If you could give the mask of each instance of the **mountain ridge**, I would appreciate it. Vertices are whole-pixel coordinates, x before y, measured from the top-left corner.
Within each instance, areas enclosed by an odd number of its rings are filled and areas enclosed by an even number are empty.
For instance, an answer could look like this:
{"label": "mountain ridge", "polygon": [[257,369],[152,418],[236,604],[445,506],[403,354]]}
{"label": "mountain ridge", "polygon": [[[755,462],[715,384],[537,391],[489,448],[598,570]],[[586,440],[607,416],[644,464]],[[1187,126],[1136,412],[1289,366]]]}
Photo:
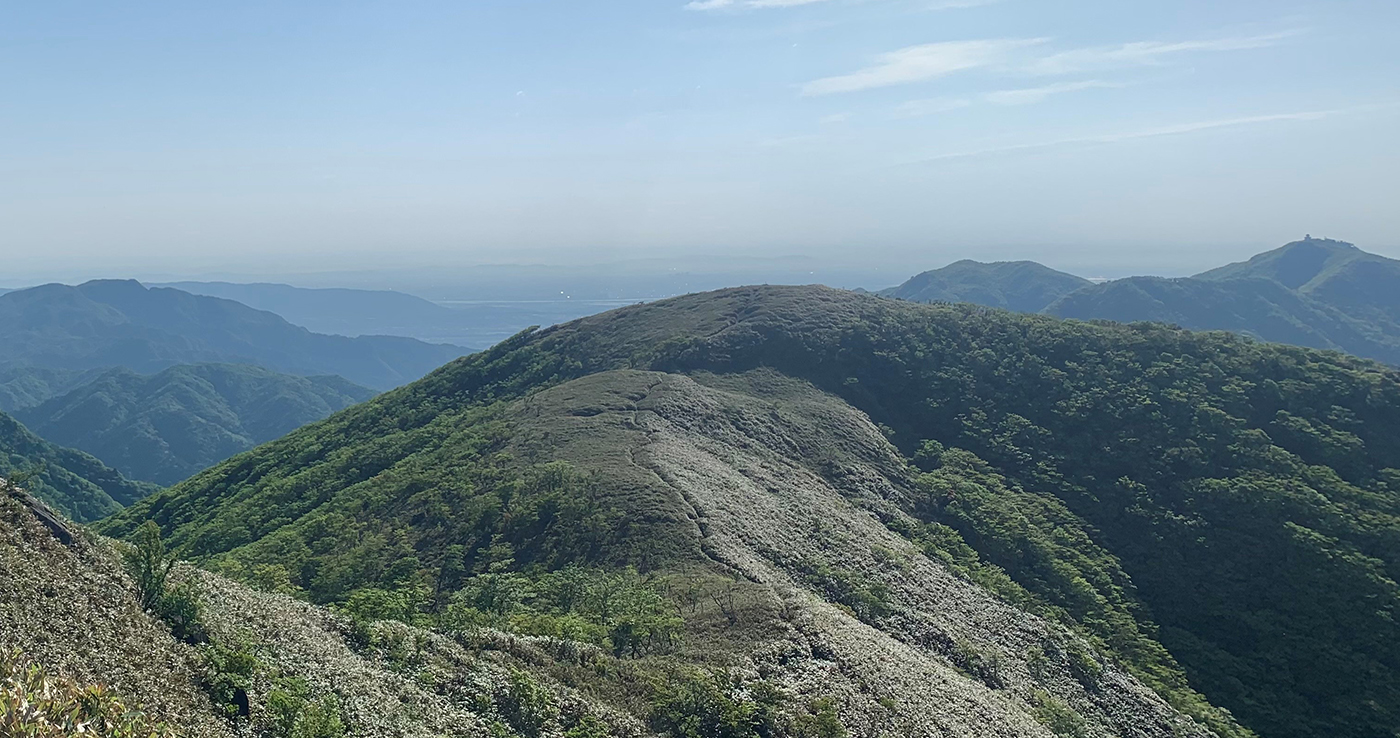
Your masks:
{"label": "mountain ridge", "polygon": [[1035,262],[1021,261],[983,263],[965,259],[942,268],[921,273],[902,284],[879,292],[883,296],[919,302],[969,302],[1021,312],[1038,312],[1059,298],[1092,283],[1087,279],[1051,269]]}
{"label": "mountain ridge", "polygon": [[[921,275],[878,294],[899,299],[960,301],[1081,320],[1152,321],[1173,324],[1195,330],[1229,330],[1262,340],[1346,352],[1400,366],[1400,261],[1366,252],[1347,242],[1310,237],[1188,278],[1137,276],[1101,282],[1061,283],[1061,288],[1048,290],[1044,284],[1017,282],[996,274],[998,267],[1024,263],[970,264],[965,261]],[[919,293],[915,282],[950,270],[966,283],[954,290]],[[1031,273],[1054,272],[1031,262]]]}
{"label": "mountain ridge", "polygon": [[124,367],[140,372],[160,371],[176,364],[213,362],[254,364],[285,373],[309,375],[338,374],[356,382],[381,389],[402,384],[463,353],[457,346],[428,344],[404,337],[345,337],[320,335],[293,325],[273,313],[255,310],[239,303],[163,288],[149,289],[132,280],[97,280],[74,287],[52,284],[0,295],[0,335],[9,349],[4,365],[71,370],[85,370]]}
{"label": "mountain ridge", "polygon": [[[492,566],[551,568],[572,561],[673,570],[698,555],[739,567],[769,587],[790,586],[849,609],[865,626],[977,675],[977,653],[993,649],[1016,691],[1034,653],[973,632],[961,618],[923,632],[900,625],[940,617],[892,569],[887,555],[851,550],[834,531],[856,523],[787,520],[764,501],[765,489],[799,509],[860,510],[917,548],[879,544],[920,568],[954,571],[1032,614],[1069,624],[1117,664],[1220,734],[1279,736],[1362,735],[1394,721],[1400,682],[1385,664],[1397,640],[1382,613],[1396,605],[1400,555],[1390,543],[1400,505],[1400,375],[1365,360],[1149,324],[1091,324],[956,305],[920,305],[816,287],[751,287],[663,300],[520,335],[479,355],[461,359],[414,383],[217,466],[116,516],[102,529],[122,536],[147,517],[157,521],[182,551],[236,577],[272,565],[316,601],[336,602],[410,574],[449,591]],[[1070,688],[1049,693],[1092,723],[1101,709]],[[578,466],[582,482],[541,470],[556,461]],[[880,453],[842,451],[853,437]],[[442,525],[422,527],[428,510],[442,510]],[[823,498],[799,503],[800,490],[820,488]],[[671,401],[647,399],[664,386]],[[1244,729],[1213,704],[1230,708]],[[1334,604],[1318,610],[1322,591]]]}

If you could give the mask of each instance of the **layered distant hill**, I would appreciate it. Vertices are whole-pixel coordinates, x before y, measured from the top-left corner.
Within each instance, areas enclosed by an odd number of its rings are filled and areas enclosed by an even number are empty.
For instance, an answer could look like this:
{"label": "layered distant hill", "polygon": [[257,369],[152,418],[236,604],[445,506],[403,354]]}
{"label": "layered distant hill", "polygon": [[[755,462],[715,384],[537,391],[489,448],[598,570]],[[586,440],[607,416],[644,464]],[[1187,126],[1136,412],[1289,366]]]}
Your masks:
{"label": "layered distant hill", "polygon": [[1028,262],[985,264],[962,261],[941,270],[927,272],[879,294],[919,302],[958,301],[1084,320],[1145,321],[1163,322],[1197,330],[1228,330],[1272,342],[1335,350],[1400,365],[1400,262],[1360,250],[1345,242],[1310,238],[1189,278],[1133,277],[1095,284],[1045,268]]}
{"label": "layered distant hill", "polygon": [[58,446],[35,435],[9,415],[0,413],[0,478],[30,477],[24,483],[30,492],[63,514],[77,521],[91,521],[109,514],[146,496],[156,489],[154,485],[133,481],[84,452]]}
{"label": "layered distant hill", "polygon": [[0,366],[0,411],[9,412],[36,405],[45,400],[65,393],[90,381],[103,373],[103,369],[74,370],[21,365]]}
{"label": "layered distant hill", "polygon": [[407,336],[431,341],[458,340],[471,331],[475,316],[469,312],[451,309],[409,294],[394,291],[335,288],[304,288],[272,283],[178,282],[160,285],[196,294],[233,300],[257,309],[274,313],[293,323],[318,333],[349,336],[380,335]]}
{"label": "layered distant hill", "polygon": [[1023,312],[1038,312],[1059,298],[1092,284],[1089,280],[1027,261],[984,263],[963,259],[943,268],[919,274],[897,287],[881,291],[879,295],[917,302],[965,302]]}
{"label": "layered distant hill", "polygon": [[[550,325],[638,301],[632,300],[566,298],[558,289],[540,299],[541,285],[533,281],[511,282],[511,275],[503,275],[501,284],[483,283],[479,274],[473,280],[453,292],[469,294],[480,291],[489,299],[456,301],[449,308],[400,291],[335,288],[305,288],[271,283],[181,282],[164,285],[197,294],[230,299],[280,315],[295,324],[320,333],[351,336],[370,335],[391,335],[474,348],[489,346],[532,325]],[[511,300],[501,295],[510,293],[516,286],[520,288]]]}
{"label": "layered distant hill", "polygon": [[80,371],[121,367],[146,374],[181,364],[216,362],[255,365],[294,375],[339,375],[355,383],[381,390],[403,384],[467,352],[454,345],[431,344],[409,338],[378,336],[347,337],[318,334],[291,324],[278,315],[228,300],[195,295],[170,288],[149,289],[134,281],[96,281],[77,286],[52,284],[0,295],[0,343],[6,350],[0,368],[33,367],[44,370]]}
{"label": "layered distant hill", "polygon": [[89,453],[131,478],[168,486],[225,459],[373,396],[375,392],[334,376],[298,377],[249,366],[207,364],[176,366],[149,377],[124,369],[111,370],[66,394],[16,412],[16,416],[44,439]]}
{"label": "layered distant hill", "polygon": [[[957,305],[921,305],[817,287],[758,287],[699,294],[619,310],[521,336],[235,458],[118,513],[100,529],[126,537],[153,520],[181,553],[230,576],[397,626],[343,628],[320,649],[341,654],[348,644],[411,670],[415,708],[392,713],[403,734],[437,735],[448,711],[465,711],[458,724],[502,722],[502,735],[564,735],[597,700],[662,736],[1061,736],[1367,738],[1389,734],[1400,715],[1400,374],[1352,357],[1152,324],[1087,323]],[[343,696],[358,694],[352,659],[287,655],[285,624],[229,610],[275,611],[272,597],[252,598],[213,580],[214,606],[248,646]],[[457,643],[524,660],[540,682],[506,701],[477,696],[444,665],[471,662],[439,651]],[[520,722],[519,702],[566,704],[550,679],[577,680],[576,705]],[[325,620],[277,603],[287,623]],[[585,735],[640,735],[645,729],[601,728]]]}

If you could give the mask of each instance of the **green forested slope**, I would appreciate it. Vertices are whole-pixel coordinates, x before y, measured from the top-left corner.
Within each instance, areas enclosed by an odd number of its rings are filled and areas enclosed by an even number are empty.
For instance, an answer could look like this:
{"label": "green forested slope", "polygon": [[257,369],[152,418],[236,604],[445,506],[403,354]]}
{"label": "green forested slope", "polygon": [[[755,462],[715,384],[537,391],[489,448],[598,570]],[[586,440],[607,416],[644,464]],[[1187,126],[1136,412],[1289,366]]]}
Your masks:
{"label": "green forested slope", "polygon": [[1085,288],[1060,299],[1045,309],[1045,314],[1083,320],[1146,321],[1166,323],[1194,330],[1227,330],[1274,342],[1339,351],[1400,365],[1400,324],[1359,319],[1324,301],[1265,278],[1219,280],[1131,277]]}
{"label": "green forested slope", "polygon": [[60,447],[35,435],[12,417],[0,412],[0,479],[26,478],[25,485],[33,494],[74,520],[83,521],[96,520],[140,499],[157,489],[154,485],[130,480],[92,456],[77,450]]}
{"label": "green forested slope", "polygon": [[[1193,697],[1193,688],[1263,736],[1389,736],[1400,721],[1400,633],[1393,618],[1400,596],[1400,376],[1375,364],[1336,355],[1160,326],[1087,324],[965,306],[917,305],[819,288],[764,287],[727,290],[627,308],[518,338],[210,470],[115,517],[105,529],[122,535],[144,518],[154,519],[191,555],[216,558],[225,570],[303,588],[324,602],[348,598],[365,585],[394,588],[415,579],[449,591],[471,573],[574,561],[666,567],[698,556],[685,504],[665,495],[627,496],[628,484],[600,488],[558,472],[520,471],[570,443],[594,469],[631,463],[614,448],[565,434],[579,418],[606,417],[644,429],[655,411],[642,412],[652,379],[604,396],[561,385],[574,399],[567,412],[548,413],[527,393],[589,374],[632,366],[719,383],[765,370],[831,393],[815,404],[836,413],[839,397],[881,424],[915,468],[878,467],[891,509],[878,517],[928,556],[1031,612],[1070,624],[1172,701],[1225,734],[1238,730]],[[820,442],[764,437],[760,415],[717,406],[693,412],[693,428],[740,423],[750,443],[799,459],[832,483],[868,478]],[[841,563],[809,564],[768,553],[827,596],[878,623],[888,610],[882,593],[839,571]],[[770,393],[749,389],[755,409]],[[1033,673],[1039,655],[1019,651]],[[982,662],[960,656],[974,674]],[[774,419],[787,407],[773,399]]]}
{"label": "green forested slope", "polygon": [[206,364],[177,366],[148,377],[123,369],[113,370],[64,395],[15,413],[35,433],[56,443],[86,451],[134,479],[169,485],[232,456],[376,394],[338,377],[298,377],[249,366]]}
{"label": "green forested slope", "polygon": [[78,387],[100,375],[102,370],[89,370],[85,371],[43,368],[20,365],[0,368],[0,411],[13,412],[19,409],[33,406]]}
{"label": "green forested slope", "polygon": [[1046,314],[1079,319],[1165,322],[1196,330],[1228,330],[1275,342],[1343,351],[1395,365],[1400,364],[1400,262],[1367,252],[1345,242],[1309,238],[1185,279],[1133,277],[1087,287],[1062,297],[1044,309]]}

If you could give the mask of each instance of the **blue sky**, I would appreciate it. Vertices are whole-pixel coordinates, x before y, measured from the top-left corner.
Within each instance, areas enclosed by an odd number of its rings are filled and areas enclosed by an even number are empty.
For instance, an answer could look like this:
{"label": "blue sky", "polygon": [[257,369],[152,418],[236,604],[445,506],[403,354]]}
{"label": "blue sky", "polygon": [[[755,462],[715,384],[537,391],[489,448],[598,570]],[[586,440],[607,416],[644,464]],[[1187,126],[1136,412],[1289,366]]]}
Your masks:
{"label": "blue sky", "polygon": [[247,273],[265,276],[329,268],[619,259],[662,256],[806,254],[837,262],[906,264],[915,272],[959,258],[1031,258],[1082,273],[1190,272],[1312,232],[1400,257],[1400,53],[1400,3],[1388,1],[1064,2],[1025,0],[654,0],[650,1],[105,3],[49,1],[0,5],[0,249],[16,279],[50,275]]}

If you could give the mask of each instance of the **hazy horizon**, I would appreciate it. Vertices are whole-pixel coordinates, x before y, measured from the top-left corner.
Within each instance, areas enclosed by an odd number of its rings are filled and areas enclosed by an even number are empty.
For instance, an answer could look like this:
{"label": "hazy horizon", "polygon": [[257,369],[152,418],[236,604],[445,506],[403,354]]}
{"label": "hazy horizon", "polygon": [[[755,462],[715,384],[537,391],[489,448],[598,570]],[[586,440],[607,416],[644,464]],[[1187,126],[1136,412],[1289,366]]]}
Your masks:
{"label": "hazy horizon", "polygon": [[0,161],[6,287],[104,277],[273,281],[320,286],[337,274],[366,287],[499,264],[611,265],[646,259],[702,265],[753,258],[807,258],[872,288],[960,259],[1028,259],[1089,277],[1180,276],[1241,259],[1311,233],[1350,241],[1369,251],[1400,258],[1400,184],[1387,174],[1400,162],[1400,54],[1390,40],[1400,7],[1387,2],[1189,2],[1149,7],[1110,2],[1032,3],[1025,0],[712,0],[576,4],[543,0],[535,4],[447,2],[205,6],[150,1],[109,8],[58,2],[2,10],[0,60],[11,104],[0,122],[7,149]]}
{"label": "hazy horizon", "polygon": [[[1257,253],[1282,246],[1282,242],[1270,245],[1241,244],[1228,247],[1089,253],[1063,248],[1027,246],[982,248],[961,253],[950,247],[898,254],[880,262],[791,254],[756,257],[677,254],[673,256],[589,262],[579,261],[419,265],[335,270],[268,271],[250,267],[244,269],[189,271],[146,271],[87,269],[58,269],[26,276],[9,269],[0,288],[17,289],[49,283],[75,284],[94,279],[133,279],[148,285],[185,282],[272,283],[307,288],[342,288],[401,291],[438,301],[480,299],[500,302],[503,294],[524,284],[553,280],[579,286],[588,295],[582,299],[646,299],[683,292],[766,282],[795,284],[817,283],[846,288],[880,289],[900,284],[915,274],[966,259],[978,261],[1031,261],[1093,280],[1141,276],[1183,277],[1249,258]],[[607,296],[595,294],[598,281],[609,279],[622,284],[641,282],[656,285],[651,290],[615,291]],[[673,290],[660,280],[690,275],[700,278],[692,290],[682,281]],[[1355,244],[1368,252],[1400,259],[1400,249]],[[1304,234],[1329,239],[1331,234]],[[485,295],[474,295],[473,290],[485,290]]]}

